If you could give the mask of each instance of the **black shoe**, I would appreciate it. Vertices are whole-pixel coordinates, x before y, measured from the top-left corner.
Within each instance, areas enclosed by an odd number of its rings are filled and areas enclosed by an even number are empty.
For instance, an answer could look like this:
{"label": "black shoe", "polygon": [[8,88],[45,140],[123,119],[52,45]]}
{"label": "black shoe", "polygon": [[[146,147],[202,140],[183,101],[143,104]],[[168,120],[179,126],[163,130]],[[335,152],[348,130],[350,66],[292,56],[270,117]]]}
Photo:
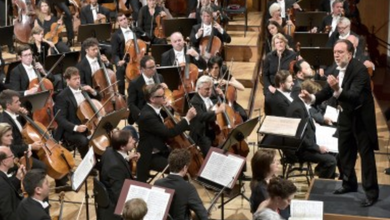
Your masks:
{"label": "black shoe", "polygon": [[69,40],[67,41],[67,45],[70,49],[73,45],[73,44],[72,40]]}
{"label": "black shoe", "polygon": [[342,188],[340,188],[336,190],[335,190],[333,194],[343,194],[353,192],[357,192],[357,189],[353,189],[341,187]]}
{"label": "black shoe", "polygon": [[71,186],[67,184],[66,185],[57,187],[55,189],[55,193],[57,194],[61,192],[68,192],[73,190]]}
{"label": "black shoe", "polygon": [[360,207],[367,207],[371,206],[377,202],[379,200],[376,198],[372,199],[365,199],[362,201],[360,205],[362,206]]}

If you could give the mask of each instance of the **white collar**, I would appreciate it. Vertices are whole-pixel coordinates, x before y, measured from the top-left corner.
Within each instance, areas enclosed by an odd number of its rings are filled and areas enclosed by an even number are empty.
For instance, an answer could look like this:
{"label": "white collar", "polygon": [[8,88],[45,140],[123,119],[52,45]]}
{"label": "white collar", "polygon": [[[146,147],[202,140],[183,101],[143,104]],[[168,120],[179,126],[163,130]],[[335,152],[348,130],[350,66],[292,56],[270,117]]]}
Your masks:
{"label": "white collar", "polygon": [[77,94],[83,92],[79,89],[76,90],[69,86],[68,86],[70,90],[71,90],[73,94]]}
{"label": "white collar", "polygon": [[160,115],[161,107],[159,108],[155,108],[152,104],[148,103],[147,104],[157,113],[155,114]]}
{"label": "white collar", "polygon": [[91,58],[87,55],[85,56],[89,63],[92,64],[93,62],[97,62],[97,58]]}
{"label": "white collar", "polygon": [[205,103],[209,103],[210,100],[212,102],[210,98],[211,97],[203,97],[200,93],[199,95],[204,102]]}
{"label": "white collar", "polygon": [[132,31],[129,27],[125,28],[120,27],[123,33],[127,33],[125,32],[130,31],[131,34]]}
{"label": "white collar", "polygon": [[291,94],[291,92],[285,92],[278,88],[276,89],[281,93],[287,98],[291,101],[292,101]]}
{"label": "white collar", "polygon": [[298,96],[301,101],[302,101],[305,106],[307,110],[308,112],[311,107],[312,109],[311,105],[306,103],[302,98]]}
{"label": "white collar", "polygon": [[339,35],[339,39],[346,39],[350,34],[350,32],[344,36]]}
{"label": "white collar", "polygon": [[4,112],[8,113],[12,118],[16,120],[16,119],[18,116],[18,114],[13,113],[7,110],[4,110]]}
{"label": "white collar", "polygon": [[34,198],[35,197],[31,197],[31,198],[42,205],[43,209],[47,209],[45,208],[49,207],[49,203],[45,201],[44,202]]}
{"label": "white collar", "polygon": [[146,85],[147,83],[150,79],[153,80],[154,84],[155,83],[157,82],[154,82],[154,80],[153,77],[149,77],[151,78],[147,77],[143,72],[142,75],[142,76],[144,79]]}
{"label": "white collar", "polygon": [[23,63],[22,62],[23,67],[27,70],[33,70],[33,66],[31,64],[28,66]]}
{"label": "white collar", "polygon": [[90,3],[90,7],[92,11],[95,7],[98,13],[99,8],[99,4],[96,4],[96,6],[94,6],[91,4]]}
{"label": "white collar", "polygon": [[179,53],[183,54],[184,56],[184,48],[180,51],[178,51],[174,49],[173,48],[175,55]]}
{"label": "white collar", "polygon": [[122,156],[123,156],[123,157],[127,162],[129,158],[127,153],[123,152],[124,151],[117,150],[118,153]]}

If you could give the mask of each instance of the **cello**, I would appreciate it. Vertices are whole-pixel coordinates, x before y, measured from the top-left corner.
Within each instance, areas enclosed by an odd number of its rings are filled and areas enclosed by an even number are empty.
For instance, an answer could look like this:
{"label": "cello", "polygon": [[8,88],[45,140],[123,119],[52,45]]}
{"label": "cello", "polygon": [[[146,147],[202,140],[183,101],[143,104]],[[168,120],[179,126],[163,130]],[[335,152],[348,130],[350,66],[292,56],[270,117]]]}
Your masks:
{"label": "cello", "polygon": [[[222,46],[222,44],[221,40],[217,37],[214,36],[214,32],[212,28],[211,35],[203,37],[200,42],[199,48],[200,52],[200,53],[205,60],[208,61],[211,57],[216,55],[220,53],[220,50]],[[212,21],[211,26],[213,26],[213,22]]]}
{"label": "cello", "polygon": [[34,25],[34,23],[36,15],[34,5],[35,7],[35,0],[13,0],[13,2],[16,6],[18,10],[18,16],[15,22],[14,23],[14,34],[17,40],[21,41],[23,43],[28,43],[31,32]]}
{"label": "cello", "polygon": [[133,40],[130,40],[126,42],[125,47],[125,54],[123,60],[124,60],[126,55],[128,54],[130,56],[130,60],[126,67],[126,76],[129,81],[131,81],[139,75],[140,75],[140,68],[139,70],[140,65],[140,61],[147,51],[147,47],[145,42],[137,38],[135,31],[135,28],[132,28],[133,36]]}
{"label": "cello", "polygon": [[165,0],[165,7],[169,10],[173,17],[186,16],[187,16],[187,0]]}

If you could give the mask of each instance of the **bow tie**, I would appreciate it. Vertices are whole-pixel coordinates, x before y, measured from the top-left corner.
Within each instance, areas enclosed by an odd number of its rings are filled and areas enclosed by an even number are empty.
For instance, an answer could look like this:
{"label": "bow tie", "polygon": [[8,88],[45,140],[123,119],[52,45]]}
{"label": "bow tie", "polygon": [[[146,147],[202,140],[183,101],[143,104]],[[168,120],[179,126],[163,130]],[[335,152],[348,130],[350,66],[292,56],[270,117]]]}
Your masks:
{"label": "bow tie", "polygon": [[91,59],[91,64],[97,63],[97,59],[95,58],[96,59]]}
{"label": "bow tie", "polygon": [[76,90],[75,89],[74,94],[81,94],[83,92],[80,90]]}
{"label": "bow tie", "polygon": [[98,11],[98,6],[94,7],[91,6],[91,10],[95,10]]}
{"label": "bow tie", "polygon": [[129,33],[131,33],[131,30],[129,29],[125,29],[124,32],[128,34]]}
{"label": "bow tie", "polygon": [[344,71],[345,72],[346,71],[346,67],[337,67],[336,69],[340,71]]}

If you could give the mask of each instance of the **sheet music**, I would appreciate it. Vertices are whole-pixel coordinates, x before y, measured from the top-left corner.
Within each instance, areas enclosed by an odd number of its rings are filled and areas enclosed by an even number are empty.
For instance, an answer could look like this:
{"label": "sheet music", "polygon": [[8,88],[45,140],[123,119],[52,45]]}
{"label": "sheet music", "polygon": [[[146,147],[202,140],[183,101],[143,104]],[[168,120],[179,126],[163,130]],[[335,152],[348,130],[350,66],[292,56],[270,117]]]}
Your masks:
{"label": "sheet music", "polygon": [[241,166],[243,162],[243,159],[230,154],[227,156],[223,154],[215,152],[212,152],[209,159],[204,168],[202,173],[199,175],[202,177],[224,186],[232,188],[234,183],[231,179],[237,176]]}
{"label": "sheet music", "polygon": [[279,135],[291,136],[295,136],[301,119],[271,116],[266,116],[259,130],[260,133],[274,134]]}
{"label": "sheet music", "polygon": [[330,118],[332,122],[336,122],[338,121],[339,111],[339,110],[331,106],[327,105],[326,107],[326,111],[325,112],[324,117]]}
{"label": "sheet music", "polygon": [[316,124],[316,133],[315,131],[316,137],[316,141],[319,146],[324,146],[328,148],[330,152],[337,153],[338,153],[338,138],[332,136],[336,133],[336,128],[333,127],[323,126]]}
{"label": "sheet music", "polygon": [[165,190],[161,188],[157,187],[152,187],[151,189],[135,185],[131,185],[127,195],[126,200],[127,201],[134,198],[140,198],[144,200],[147,204],[148,210],[147,215],[143,218],[146,220],[159,220],[159,219],[163,220],[165,211],[167,208],[169,201],[170,194],[169,193],[165,193]]}
{"label": "sheet music", "polygon": [[72,188],[75,192],[77,190],[87,177],[90,172],[93,168],[96,162],[94,154],[93,148],[91,147],[86,155],[77,168],[72,177]]}
{"label": "sheet music", "polygon": [[323,218],[323,203],[322,201],[318,201],[298,200],[292,200],[291,203],[290,207],[291,211],[291,216],[288,220],[322,220]]}

